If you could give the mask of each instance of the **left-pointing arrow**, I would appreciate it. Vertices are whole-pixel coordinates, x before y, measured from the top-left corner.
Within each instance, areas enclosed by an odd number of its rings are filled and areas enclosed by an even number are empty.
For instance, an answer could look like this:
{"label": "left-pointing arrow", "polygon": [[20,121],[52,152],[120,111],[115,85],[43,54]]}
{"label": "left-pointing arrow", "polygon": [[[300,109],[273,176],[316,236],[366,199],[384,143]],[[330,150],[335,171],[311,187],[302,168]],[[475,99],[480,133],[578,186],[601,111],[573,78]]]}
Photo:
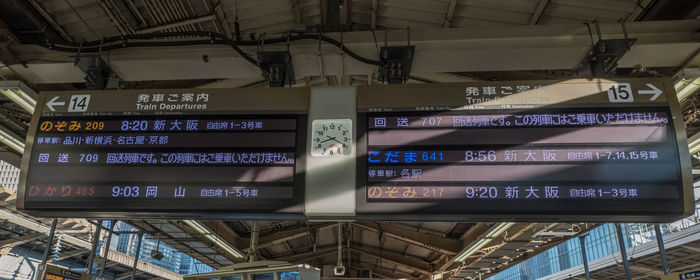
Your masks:
{"label": "left-pointing arrow", "polygon": [[638,94],[642,94],[653,95],[650,99],[650,101],[656,100],[663,92],[663,91],[656,87],[652,84],[651,83],[647,83],[646,86],[647,86],[651,89],[649,90],[638,90]]}
{"label": "left-pointing arrow", "polygon": [[46,105],[49,109],[49,110],[53,112],[56,111],[54,107],[55,106],[65,106],[65,102],[61,101],[62,102],[57,101],[59,97],[60,96],[56,96],[46,103]]}

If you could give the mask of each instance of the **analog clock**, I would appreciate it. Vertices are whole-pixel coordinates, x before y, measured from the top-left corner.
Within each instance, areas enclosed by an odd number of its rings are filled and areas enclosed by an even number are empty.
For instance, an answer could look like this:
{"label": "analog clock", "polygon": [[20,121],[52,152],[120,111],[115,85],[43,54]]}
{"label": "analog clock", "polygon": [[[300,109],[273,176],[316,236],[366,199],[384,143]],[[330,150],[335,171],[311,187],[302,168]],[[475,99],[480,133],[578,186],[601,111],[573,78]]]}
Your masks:
{"label": "analog clock", "polygon": [[353,142],[352,133],[352,119],[324,119],[322,120],[313,120],[312,124],[311,147],[311,155],[319,157],[322,156],[346,156],[351,154]]}

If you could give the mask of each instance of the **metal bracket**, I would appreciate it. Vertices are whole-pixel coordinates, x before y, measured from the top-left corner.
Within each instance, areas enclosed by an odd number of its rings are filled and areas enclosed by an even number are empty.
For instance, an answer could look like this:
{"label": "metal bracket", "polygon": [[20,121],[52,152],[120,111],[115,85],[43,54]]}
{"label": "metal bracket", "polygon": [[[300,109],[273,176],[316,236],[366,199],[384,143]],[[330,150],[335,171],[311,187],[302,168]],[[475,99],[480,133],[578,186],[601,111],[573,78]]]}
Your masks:
{"label": "metal bracket", "polygon": [[380,50],[380,61],[381,65],[379,69],[379,74],[378,79],[382,82],[386,82],[390,84],[399,84],[404,83],[409,79],[410,71],[411,73],[412,60],[415,50],[415,46],[408,45],[410,46],[383,46]]}
{"label": "metal bracket", "polygon": [[119,88],[120,79],[114,71],[98,56],[77,56],[75,64],[86,76],[84,77],[86,85],[86,89],[92,90],[115,89]]}
{"label": "metal bracket", "polygon": [[[624,35],[624,39],[603,39],[598,21],[594,22],[598,39],[596,43],[592,48],[579,66],[575,71],[578,73],[588,70],[591,77],[609,77],[614,76],[617,69],[617,63],[631,47],[635,43],[637,39],[629,39],[626,27],[624,23],[620,24]],[[591,33],[591,40],[593,40],[592,35]]]}
{"label": "metal bracket", "polygon": [[610,39],[608,40],[599,40],[582,62],[580,68],[575,72],[579,72],[587,70],[590,72],[590,76],[595,77],[609,77],[614,76],[617,69],[617,63],[622,56],[628,51],[630,46],[636,42],[636,39]]}
{"label": "metal bracket", "polygon": [[341,7],[344,1],[342,0],[325,0],[325,22],[321,28],[323,32],[339,32],[345,27],[341,25]]}
{"label": "metal bracket", "polygon": [[291,54],[289,51],[258,51],[258,58],[259,66],[263,73],[263,77],[270,87],[282,87],[286,85],[291,85],[295,83],[295,77]]}

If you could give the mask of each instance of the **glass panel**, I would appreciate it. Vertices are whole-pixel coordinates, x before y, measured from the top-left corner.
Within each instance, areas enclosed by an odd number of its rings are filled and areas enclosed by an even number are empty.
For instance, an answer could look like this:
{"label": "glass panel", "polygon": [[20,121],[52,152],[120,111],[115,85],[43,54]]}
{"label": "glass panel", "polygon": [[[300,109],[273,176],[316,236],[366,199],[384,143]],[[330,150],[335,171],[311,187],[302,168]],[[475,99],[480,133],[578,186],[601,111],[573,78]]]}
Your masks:
{"label": "glass panel", "polygon": [[263,274],[253,274],[252,276],[252,280],[274,280],[274,276],[273,273],[265,273]]}
{"label": "glass panel", "polygon": [[299,271],[290,271],[286,272],[281,272],[280,275],[280,280],[301,280],[301,275],[300,277]]}
{"label": "glass panel", "polygon": [[221,278],[221,280],[242,280],[242,277],[239,275],[235,276],[226,276]]}

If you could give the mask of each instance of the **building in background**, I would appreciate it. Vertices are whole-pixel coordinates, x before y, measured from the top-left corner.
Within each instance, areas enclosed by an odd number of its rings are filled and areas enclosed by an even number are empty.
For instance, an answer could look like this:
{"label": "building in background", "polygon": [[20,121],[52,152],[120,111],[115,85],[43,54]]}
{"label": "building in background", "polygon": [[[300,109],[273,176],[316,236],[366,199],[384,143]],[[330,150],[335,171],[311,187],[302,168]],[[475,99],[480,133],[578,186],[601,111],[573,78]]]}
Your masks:
{"label": "building in background", "polygon": [[7,162],[0,160],[0,186],[8,188],[14,191],[17,191],[18,184],[20,173],[20,169],[15,167]]}
{"label": "building in background", "polygon": [[[580,241],[578,238],[572,238],[539,254],[487,278],[487,280],[528,280],[542,278],[583,264]],[[588,263],[609,256],[620,251],[614,224],[608,223],[591,230],[585,238],[585,245]],[[636,224],[621,224],[625,246],[629,249],[650,242],[657,242],[653,224],[634,223]],[[667,224],[660,224],[663,235],[682,231],[691,227],[700,225],[700,183],[696,182],[694,188],[696,207],[695,215]]]}
{"label": "building in background", "polygon": [[207,273],[216,271],[210,266],[205,264],[194,258],[193,258],[186,254],[181,252],[177,252],[182,255],[180,257],[180,263],[179,270],[176,271],[183,275],[188,275],[202,273]]}
{"label": "building in background", "polygon": [[[158,243],[158,238],[148,235],[144,235],[142,241],[141,249],[139,258],[154,265],[185,275],[200,273],[214,272],[213,268],[170,246],[162,242]],[[135,256],[138,239],[138,234],[120,234],[114,236],[109,248],[131,256]],[[0,160],[0,186],[8,188],[13,191],[17,191],[18,183],[20,174],[20,170],[6,162]],[[128,224],[118,221],[114,229],[119,232],[136,232],[137,230]],[[151,252],[157,248],[163,255],[162,260],[157,260],[151,257]],[[105,221],[103,226],[108,229],[111,221]]]}
{"label": "building in background", "polygon": [[[524,261],[520,264],[511,267],[487,279],[490,280],[513,280],[536,279],[582,264],[582,256],[580,253],[580,244],[578,238],[573,238],[565,242]],[[586,241],[587,259],[591,261],[620,251],[618,246],[614,224],[605,224],[590,231]],[[623,224],[623,231],[629,233],[636,224]],[[631,235],[626,241],[626,246],[631,248]]]}
{"label": "building in background", "polygon": [[[198,273],[213,272],[213,268],[170,246],[162,242],[158,243],[158,238],[148,235],[144,235],[142,241],[141,249],[139,255],[140,259],[155,265],[181,274],[186,275]],[[118,237],[116,248],[117,251],[134,257],[136,253],[136,247],[138,243],[138,234],[125,234],[121,233]],[[115,231],[124,232],[132,231],[136,233],[136,229],[125,223],[119,222],[115,227]],[[163,259],[157,260],[151,256],[151,252],[156,249],[163,254]]]}

